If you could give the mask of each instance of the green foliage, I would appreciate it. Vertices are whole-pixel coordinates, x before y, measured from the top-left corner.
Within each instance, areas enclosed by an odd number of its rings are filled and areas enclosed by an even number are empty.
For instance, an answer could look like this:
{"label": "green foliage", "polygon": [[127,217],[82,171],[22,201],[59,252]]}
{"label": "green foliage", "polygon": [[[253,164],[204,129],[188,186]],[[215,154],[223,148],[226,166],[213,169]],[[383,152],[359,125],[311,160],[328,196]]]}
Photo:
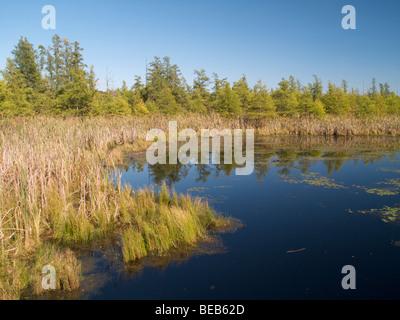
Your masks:
{"label": "green foliage", "polygon": [[278,84],[279,88],[272,93],[272,96],[275,102],[276,110],[279,115],[292,115],[296,113],[297,109],[298,103],[297,99],[298,93],[294,87],[290,85],[289,81],[284,79]]}
{"label": "green foliage", "polygon": [[249,109],[251,101],[251,93],[245,76],[243,76],[239,81],[235,82],[234,83],[232,88],[235,93],[236,93],[240,100],[240,107],[242,111],[246,111]]}
{"label": "green foliage", "polygon": [[257,114],[266,116],[267,115],[272,115],[275,113],[276,109],[273,99],[269,93],[265,84],[264,85],[260,79],[254,87],[251,97],[249,111],[250,114]]}
{"label": "green foliage", "polygon": [[239,97],[236,93],[236,92],[231,89],[230,85],[227,81],[223,87],[223,88],[219,89],[216,94],[217,96],[215,106],[216,111],[222,114],[229,115],[229,114],[233,115],[237,115],[241,113],[241,102]]}
{"label": "green foliage", "polygon": [[12,53],[12,57],[7,59],[5,68],[1,72],[3,79],[0,83],[0,114],[4,116],[46,114],[96,115],[109,114],[127,115],[166,114],[181,114],[187,112],[204,114],[208,112],[216,112],[226,116],[248,115],[252,117],[261,118],[277,115],[286,116],[322,116],[326,114],[343,115],[355,115],[361,117],[400,114],[400,97],[392,92],[388,83],[377,83],[376,79],[372,79],[371,89],[365,94],[360,94],[358,90],[350,89],[347,81],[343,79],[339,87],[329,82],[325,92],[321,78],[313,74],[314,81],[303,87],[299,80],[291,76],[287,79],[283,78],[276,89],[270,90],[259,80],[251,89],[245,76],[234,82],[232,87],[226,78],[221,78],[214,72],[212,81],[204,69],[194,71],[195,76],[192,86],[188,85],[178,66],[172,63],[169,57],[160,58],[156,56],[148,65],[145,82],[139,76],[135,76],[132,87],[128,88],[125,81],[120,89],[110,90],[107,79],[107,89],[104,93],[97,88],[97,81],[93,66],[89,67],[84,63],[83,50],[78,42],[71,42],[54,34],[50,45],[46,48],[40,45],[37,51],[27,38],[21,37]]}
{"label": "green foliage", "polygon": [[345,94],[341,88],[336,86],[329,82],[328,87],[328,92],[322,96],[322,101],[328,113],[335,114],[347,114],[351,107],[350,104],[349,96]]}
{"label": "green foliage", "polygon": [[323,104],[320,99],[314,100],[313,97],[312,93],[308,90],[307,90],[300,96],[299,101],[298,108],[297,108],[300,115],[310,115],[321,116],[325,114],[325,108]]}
{"label": "green foliage", "polygon": [[21,76],[22,80],[26,87],[36,90],[40,88],[41,82],[41,76],[37,62],[38,58],[36,51],[34,49],[32,44],[28,42],[27,38],[21,38],[15,48],[12,52],[13,56],[13,62],[14,66]]}

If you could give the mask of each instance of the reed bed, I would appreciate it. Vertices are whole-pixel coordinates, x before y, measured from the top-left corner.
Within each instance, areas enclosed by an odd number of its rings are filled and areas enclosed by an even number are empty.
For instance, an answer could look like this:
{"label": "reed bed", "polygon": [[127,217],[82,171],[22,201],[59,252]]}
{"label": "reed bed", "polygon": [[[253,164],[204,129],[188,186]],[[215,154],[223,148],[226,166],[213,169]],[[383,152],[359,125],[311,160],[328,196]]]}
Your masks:
{"label": "reed bed", "polygon": [[[121,185],[119,175],[111,176],[115,170],[114,163],[119,159],[124,151],[146,148],[145,136],[150,129],[159,128],[168,133],[169,120],[177,120],[179,129],[192,128],[198,132],[202,129],[241,129],[256,128],[256,134],[265,135],[281,134],[314,135],[400,135],[400,117],[373,118],[369,119],[331,117],[323,118],[272,118],[268,119],[224,118],[215,114],[208,115],[176,116],[170,119],[164,116],[92,118],[61,118],[43,117],[2,119],[0,125],[0,298],[17,299],[33,278],[27,272],[30,263],[36,263],[48,255],[39,249],[51,242],[67,244],[103,239],[110,235],[120,234],[124,261],[130,261],[152,254],[162,255],[170,249],[186,244],[190,245],[205,237],[210,228],[230,224],[229,220],[219,217],[203,202],[185,196],[169,195],[165,189],[158,195],[150,190],[134,191]],[[68,261],[74,261],[72,252],[55,250],[58,262],[61,257],[68,257]],[[76,285],[59,285],[64,288],[75,289]],[[78,272],[74,267],[71,273]],[[71,275],[68,279],[77,278]]]}
{"label": "reed bed", "polygon": [[[0,298],[16,298],[27,285],[26,283],[30,278],[25,271],[30,263],[40,261],[43,254],[39,249],[50,241],[65,244],[83,243],[113,235],[124,229],[121,240],[125,249],[127,230],[138,230],[146,236],[146,253],[160,253],[170,248],[186,243],[192,243],[205,236],[207,226],[211,226],[210,219],[215,219],[214,224],[222,223],[220,218],[214,217],[214,212],[205,204],[194,199],[178,197],[170,204],[166,204],[165,189],[159,196],[149,190],[136,193],[122,186],[118,175],[112,176],[115,168],[111,165],[115,156],[115,150],[120,147],[135,149],[140,145],[146,133],[154,124],[150,117],[143,120],[115,118],[110,119],[46,118],[32,118],[8,119],[0,122],[0,277],[1,281]],[[161,229],[166,239],[155,236]],[[153,219],[162,221],[161,225],[153,224]],[[71,256],[70,252],[64,252],[61,256]],[[63,285],[63,289],[76,287]]]}

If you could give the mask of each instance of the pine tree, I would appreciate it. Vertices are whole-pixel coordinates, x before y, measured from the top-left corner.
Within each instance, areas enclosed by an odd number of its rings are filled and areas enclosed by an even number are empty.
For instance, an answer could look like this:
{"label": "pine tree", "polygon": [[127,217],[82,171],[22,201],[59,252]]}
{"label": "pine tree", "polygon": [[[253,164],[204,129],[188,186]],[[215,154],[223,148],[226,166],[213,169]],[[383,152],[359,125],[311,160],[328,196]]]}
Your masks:
{"label": "pine tree", "polygon": [[18,43],[15,48],[12,52],[13,58],[13,62],[14,66],[21,74],[26,87],[36,90],[41,89],[41,83],[42,79],[40,71],[38,64],[38,56],[32,44],[25,38],[21,37]]}
{"label": "pine tree", "polygon": [[32,96],[33,92],[34,91],[26,86],[26,80],[24,76],[20,71],[14,64],[13,60],[8,58],[5,70],[1,71],[6,84],[5,88],[3,88],[3,94],[6,94],[6,98],[4,100],[2,104],[2,108],[1,113],[7,115],[23,115],[32,114],[33,110],[32,106],[29,100]]}
{"label": "pine tree", "polygon": [[316,75],[313,75],[314,78],[314,82],[311,84],[309,84],[310,90],[313,96],[314,101],[322,98],[323,91],[323,87],[321,79]]}
{"label": "pine tree", "polygon": [[258,80],[253,89],[250,102],[250,106],[248,111],[250,115],[258,115],[262,116],[273,115],[276,110],[273,99],[269,93],[265,84],[263,84],[261,80]]}
{"label": "pine tree", "polygon": [[216,108],[217,112],[227,115],[229,114],[234,115],[239,115],[241,112],[240,103],[241,105],[240,99],[236,93],[231,89],[229,82],[226,82],[223,88],[219,89],[217,93]]}
{"label": "pine tree", "polygon": [[283,78],[279,84],[279,88],[272,93],[273,100],[276,106],[276,109],[279,115],[292,115],[296,113],[298,104],[297,97],[297,91],[295,91],[293,87],[289,87],[289,82]]}
{"label": "pine tree", "polygon": [[251,93],[248,85],[246,77],[243,74],[243,76],[239,81],[235,82],[234,83],[232,88],[233,90],[238,96],[240,100],[240,107],[244,112],[248,110],[250,106],[251,97]]}
{"label": "pine tree", "polygon": [[303,89],[303,93],[300,95],[298,107],[298,111],[300,115],[310,115],[321,116],[325,114],[325,109],[323,103],[318,99],[314,101],[313,96],[311,92],[311,87],[307,87]]}

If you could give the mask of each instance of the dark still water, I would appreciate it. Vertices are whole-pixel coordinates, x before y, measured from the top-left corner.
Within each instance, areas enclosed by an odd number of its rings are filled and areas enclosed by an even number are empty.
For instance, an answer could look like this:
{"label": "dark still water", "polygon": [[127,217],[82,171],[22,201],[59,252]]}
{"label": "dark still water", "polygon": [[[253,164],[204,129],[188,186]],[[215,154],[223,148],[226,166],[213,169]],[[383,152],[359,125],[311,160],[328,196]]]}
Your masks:
{"label": "dark still water", "polygon": [[[268,137],[257,139],[255,150],[255,170],[250,176],[235,176],[234,165],[147,165],[144,154],[127,154],[125,166],[121,167],[123,181],[137,188],[153,184],[156,189],[164,182],[178,191],[206,198],[218,212],[241,220],[245,227],[218,236],[219,242],[211,251],[193,252],[184,257],[177,257],[169,261],[154,262],[133,270],[119,263],[118,252],[98,251],[85,259],[92,259],[92,277],[102,279],[93,281],[102,284],[94,291],[89,290],[82,298],[97,299],[377,299],[400,298],[400,160],[399,155],[400,139],[391,137],[371,138]],[[341,283],[344,276],[341,272],[344,265],[353,265],[356,271],[356,290],[343,290]],[[89,275],[83,287],[91,281]]]}

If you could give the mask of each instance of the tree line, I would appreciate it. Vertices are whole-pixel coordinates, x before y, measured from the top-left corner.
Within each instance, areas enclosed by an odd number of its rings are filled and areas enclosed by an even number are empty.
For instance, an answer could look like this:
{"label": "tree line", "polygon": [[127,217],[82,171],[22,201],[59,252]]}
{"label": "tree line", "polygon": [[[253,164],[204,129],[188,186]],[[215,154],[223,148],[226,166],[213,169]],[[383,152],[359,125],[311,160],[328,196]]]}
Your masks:
{"label": "tree line", "polygon": [[366,116],[375,115],[400,114],[400,98],[390,87],[388,83],[378,83],[372,78],[372,87],[365,93],[350,87],[345,79],[339,86],[329,82],[325,91],[321,79],[314,74],[314,82],[304,85],[292,76],[279,82],[278,87],[269,89],[260,79],[252,88],[248,83],[245,76],[232,83],[214,73],[209,77],[204,69],[194,71],[195,77],[192,85],[188,85],[177,64],[172,64],[169,57],[160,58],[156,57],[149,63],[144,82],[140,76],[135,76],[133,86],[129,88],[124,80],[122,87],[114,90],[108,86],[104,92],[97,88],[97,80],[93,66],[88,67],[85,63],[79,43],[54,35],[50,46],[46,48],[40,45],[36,50],[26,37],[21,37],[1,73],[0,86],[0,116],[15,115],[53,114],[72,115],[143,115],[153,113],[169,114],[188,113],[203,113],[214,112],[224,115],[245,115],[251,117],[315,115],[320,116],[328,114]]}

